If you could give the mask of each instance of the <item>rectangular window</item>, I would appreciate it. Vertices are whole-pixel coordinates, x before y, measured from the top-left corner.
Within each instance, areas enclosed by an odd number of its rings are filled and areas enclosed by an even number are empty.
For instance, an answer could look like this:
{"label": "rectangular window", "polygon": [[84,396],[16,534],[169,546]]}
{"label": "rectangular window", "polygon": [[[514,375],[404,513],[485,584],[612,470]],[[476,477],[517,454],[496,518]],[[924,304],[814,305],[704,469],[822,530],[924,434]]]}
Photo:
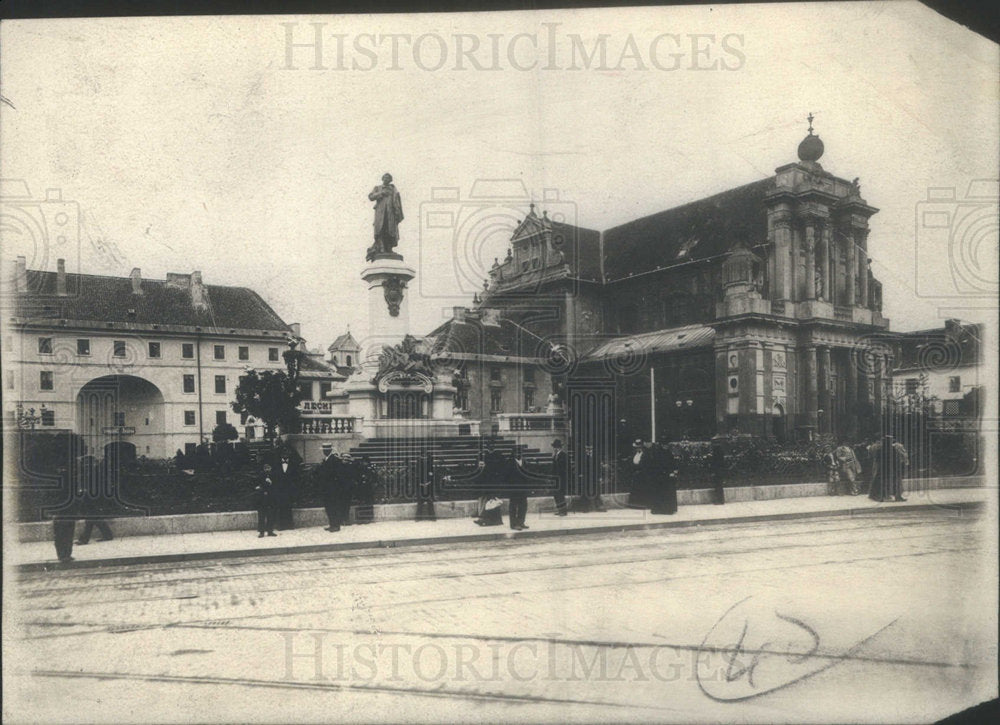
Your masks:
{"label": "rectangular window", "polygon": [[301,394],[302,400],[313,400],[313,385],[311,381],[304,382],[299,382],[299,389]]}
{"label": "rectangular window", "polygon": [[498,413],[502,412],[502,392],[499,390],[492,390],[490,396],[490,405],[491,413]]}
{"label": "rectangular window", "polygon": [[279,361],[279,349],[276,347],[268,347],[268,360],[272,362]]}
{"label": "rectangular window", "polygon": [[38,350],[39,354],[52,354],[53,350],[53,337],[38,337]]}
{"label": "rectangular window", "polygon": [[332,388],[332,384],[328,382],[321,382],[319,388],[320,386],[320,399],[325,400],[330,392]]}
{"label": "rectangular window", "polygon": [[121,358],[126,356],[126,345],[125,341],[119,340],[115,340],[113,343],[113,356]]}
{"label": "rectangular window", "polygon": [[15,380],[13,371],[9,371],[6,376],[6,385],[7,389],[11,390],[15,390]]}
{"label": "rectangular window", "polygon": [[534,391],[530,389],[524,390],[524,404],[526,409],[531,409],[534,405]]}
{"label": "rectangular window", "polygon": [[182,343],[182,358],[187,359],[194,359],[194,345],[191,343]]}
{"label": "rectangular window", "polygon": [[148,354],[149,358],[161,358],[161,346],[160,342],[148,342]]}
{"label": "rectangular window", "polygon": [[195,376],[190,374],[184,374],[183,377],[183,393],[195,393]]}
{"label": "rectangular window", "polygon": [[247,361],[250,359],[249,350],[249,346],[239,346],[238,351],[238,359],[242,361]]}
{"label": "rectangular window", "polygon": [[188,426],[192,426],[196,424],[196,417],[195,411],[191,410],[184,410],[184,425]]}
{"label": "rectangular window", "polygon": [[80,356],[88,356],[91,354],[90,349],[90,339],[77,339],[77,354]]}
{"label": "rectangular window", "polygon": [[535,383],[535,371],[534,367],[529,366],[524,368],[524,383]]}
{"label": "rectangular window", "polygon": [[214,359],[219,360],[225,360],[225,345],[214,345]]}
{"label": "rectangular window", "polygon": [[223,425],[227,423],[227,415],[226,411],[216,411],[216,425]]}
{"label": "rectangular window", "polygon": [[501,377],[501,369],[496,367],[492,367],[490,371],[490,378],[491,382],[501,382],[502,378]]}
{"label": "rectangular window", "polygon": [[226,377],[223,375],[215,375],[215,392],[218,394],[222,394],[226,393]]}
{"label": "rectangular window", "polygon": [[41,390],[53,390],[54,386],[54,379],[52,371],[40,371],[40,380],[39,384]]}
{"label": "rectangular window", "polygon": [[114,418],[114,426],[125,426],[125,412],[114,412],[113,416]]}
{"label": "rectangular window", "polygon": [[919,392],[919,379],[914,378],[910,378],[905,380],[905,390],[906,394],[915,394]]}
{"label": "rectangular window", "polygon": [[961,393],[961,380],[960,376],[950,376],[949,379],[949,393]]}
{"label": "rectangular window", "polygon": [[49,409],[41,409],[41,425],[50,427],[55,425],[55,415],[53,410]]}

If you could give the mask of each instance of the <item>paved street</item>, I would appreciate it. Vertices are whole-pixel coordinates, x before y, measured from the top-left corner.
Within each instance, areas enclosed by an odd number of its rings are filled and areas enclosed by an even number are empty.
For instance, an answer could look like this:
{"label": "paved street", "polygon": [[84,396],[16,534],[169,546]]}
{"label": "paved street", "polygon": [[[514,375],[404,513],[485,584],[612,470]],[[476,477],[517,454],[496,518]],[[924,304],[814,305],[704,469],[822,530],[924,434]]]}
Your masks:
{"label": "paved street", "polygon": [[10,720],[445,721],[930,721],[996,695],[996,535],[987,514],[940,509],[589,535],[121,567],[24,573],[15,588],[23,608],[5,626],[7,682],[4,713]]}

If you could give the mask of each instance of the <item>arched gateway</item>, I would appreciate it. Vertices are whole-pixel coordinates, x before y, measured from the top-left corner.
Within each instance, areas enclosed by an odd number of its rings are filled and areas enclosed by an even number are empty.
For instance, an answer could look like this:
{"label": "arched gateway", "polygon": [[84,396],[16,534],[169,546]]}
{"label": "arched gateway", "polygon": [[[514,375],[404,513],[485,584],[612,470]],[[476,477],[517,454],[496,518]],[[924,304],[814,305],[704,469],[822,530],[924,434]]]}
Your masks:
{"label": "arched gateway", "polygon": [[163,394],[154,384],[142,378],[130,375],[108,375],[93,379],[82,387],[77,396],[77,429],[85,439],[88,451],[100,456],[108,445],[118,448],[133,446],[136,454],[159,458],[169,456],[165,438],[165,410]]}

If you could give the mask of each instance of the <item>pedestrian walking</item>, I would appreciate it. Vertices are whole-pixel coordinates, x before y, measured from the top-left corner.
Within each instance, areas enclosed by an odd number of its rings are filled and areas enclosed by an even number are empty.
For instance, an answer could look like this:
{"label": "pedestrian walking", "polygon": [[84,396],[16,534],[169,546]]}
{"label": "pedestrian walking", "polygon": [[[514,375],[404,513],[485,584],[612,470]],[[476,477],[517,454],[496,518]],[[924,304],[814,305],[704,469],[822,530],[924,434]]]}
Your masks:
{"label": "pedestrian walking", "polygon": [[260,482],[255,488],[255,502],[257,513],[257,521],[258,539],[267,536],[277,536],[274,530],[275,526],[275,485],[271,474],[272,470],[270,464],[264,463]]}
{"label": "pedestrian walking", "polygon": [[872,446],[871,453],[874,474],[869,493],[869,497],[876,501],[885,501],[891,499],[898,502],[907,501],[902,495],[902,475],[905,468],[908,464],[908,456],[904,447],[889,434],[885,434],[880,441]]}
{"label": "pedestrian walking", "polygon": [[834,454],[834,449],[830,448],[821,458],[822,464],[826,474],[829,495],[835,496],[840,494],[839,477],[839,471]]}
{"label": "pedestrian walking", "polygon": [[716,505],[723,505],[725,502],[725,493],[724,489],[727,481],[728,471],[727,451],[725,446],[721,440],[715,440],[712,444],[710,455],[710,468],[713,486],[712,493],[712,503]]}
{"label": "pedestrian walking", "polygon": [[427,451],[418,459],[416,469],[416,499],[417,503],[416,514],[416,521],[436,521],[434,506],[434,460],[431,452]]}
{"label": "pedestrian walking", "polygon": [[106,457],[100,464],[91,456],[86,456],[89,462],[85,465],[86,471],[84,475],[88,480],[79,482],[77,493],[78,511],[84,518],[83,529],[76,542],[77,545],[88,545],[95,526],[101,534],[97,541],[109,541],[114,538],[110,526],[103,517],[107,512],[107,497],[111,489],[112,477],[115,473]]}
{"label": "pedestrian walking", "polygon": [[655,468],[651,481],[652,485],[650,501],[651,513],[659,515],[673,515],[678,511],[677,494],[677,482],[678,468],[675,457],[668,445],[661,444],[652,449]]}
{"label": "pedestrian walking", "polygon": [[567,504],[566,495],[568,487],[569,472],[567,455],[562,446],[562,441],[558,438],[553,440],[552,445],[553,452],[552,457],[552,475],[555,480],[556,488],[553,496],[556,508],[556,515],[562,517],[567,516]]}
{"label": "pedestrian walking", "polygon": [[858,495],[860,491],[858,480],[862,472],[861,466],[852,448],[845,439],[841,439],[839,446],[833,451],[841,491],[846,494],[853,495]]}

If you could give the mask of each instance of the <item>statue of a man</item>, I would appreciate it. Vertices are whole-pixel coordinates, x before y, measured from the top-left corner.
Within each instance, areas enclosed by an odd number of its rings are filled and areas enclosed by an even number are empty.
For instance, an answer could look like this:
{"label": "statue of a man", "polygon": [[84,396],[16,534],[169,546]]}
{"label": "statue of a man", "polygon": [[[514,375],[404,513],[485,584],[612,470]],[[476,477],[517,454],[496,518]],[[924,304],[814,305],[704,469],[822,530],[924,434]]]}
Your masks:
{"label": "statue of a man", "polygon": [[385,253],[391,253],[393,249],[398,243],[398,225],[404,217],[401,205],[400,194],[392,183],[392,176],[387,173],[382,176],[382,185],[376,186],[368,196],[369,200],[375,201],[374,230],[374,245],[368,249],[367,256],[368,261],[372,260],[376,254]]}

